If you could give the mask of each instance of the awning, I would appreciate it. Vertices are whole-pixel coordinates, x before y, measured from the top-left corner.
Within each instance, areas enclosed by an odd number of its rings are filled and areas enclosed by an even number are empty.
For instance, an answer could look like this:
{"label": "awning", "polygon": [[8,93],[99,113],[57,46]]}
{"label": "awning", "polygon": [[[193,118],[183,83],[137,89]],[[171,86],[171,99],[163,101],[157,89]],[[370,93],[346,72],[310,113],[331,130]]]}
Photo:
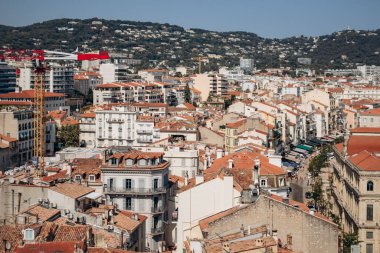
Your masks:
{"label": "awning", "polygon": [[314,151],[313,150],[313,149],[307,146],[303,145],[299,144],[301,145],[299,145],[296,147],[310,152]]}
{"label": "awning", "polygon": [[292,150],[295,151],[295,152],[307,155],[309,154],[306,150],[298,148],[296,148]]}
{"label": "awning", "polygon": [[90,199],[95,200],[101,197],[102,195],[100,193],[94,192],[90,192],[92,193],[89,193],[77,199],[79,200],[79,201],[86,198]]}

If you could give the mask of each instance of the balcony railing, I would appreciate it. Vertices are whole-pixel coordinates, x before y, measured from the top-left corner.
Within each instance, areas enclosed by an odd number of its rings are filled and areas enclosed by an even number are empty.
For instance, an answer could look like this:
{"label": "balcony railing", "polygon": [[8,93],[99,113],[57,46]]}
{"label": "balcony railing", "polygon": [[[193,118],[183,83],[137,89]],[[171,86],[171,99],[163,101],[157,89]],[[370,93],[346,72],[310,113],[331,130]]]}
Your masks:
{"label": "balcony railing", "polygon": [[152,141],[152,139],[148,139],[138,138],[137,141],[141,143],[151,143]]}
{"label": "balcony railing", "polygon": [[122,119],[107,119],[106,121],[109,123],[124,123],[124,120]]}
{"label": "balcony railing", "polygon": [[145,130],[139,129],[135,131],[139,134],[150,134],[154,131],[150,130]]}
{"label": "balcony railing", "polygon": [[166,193],[166,188],[162,187],[156,188],[136,188],[138,187],[132,188],[122,188],[112,187],[108,187],[106,188],[105,189],[105,193],[110,194],[132,194],[137,195],[142,194],[140,195],[149,194],[159,194]]}

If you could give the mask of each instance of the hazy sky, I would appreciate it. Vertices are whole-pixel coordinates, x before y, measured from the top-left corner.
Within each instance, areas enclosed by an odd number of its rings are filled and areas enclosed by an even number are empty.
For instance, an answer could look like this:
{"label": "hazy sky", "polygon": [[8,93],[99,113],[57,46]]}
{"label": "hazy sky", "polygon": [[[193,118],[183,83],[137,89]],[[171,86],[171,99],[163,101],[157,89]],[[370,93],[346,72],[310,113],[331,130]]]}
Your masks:
{"label": "hazy sky", "polygon": [[173,24],[182,26],[186,28],[200,28],[219,31],[250,31],[264,37],[274,37],[281,38],[296,35],[321,35],[341,30],[349,26],[356,29],[375,29],[380,28],[380,0],[102,0],[0,0],[0,24],[18,26],[28,25],[36,22],[59,18],[87,18],[96,17],[108,19],[118,19],[138,21],[148,21]]}

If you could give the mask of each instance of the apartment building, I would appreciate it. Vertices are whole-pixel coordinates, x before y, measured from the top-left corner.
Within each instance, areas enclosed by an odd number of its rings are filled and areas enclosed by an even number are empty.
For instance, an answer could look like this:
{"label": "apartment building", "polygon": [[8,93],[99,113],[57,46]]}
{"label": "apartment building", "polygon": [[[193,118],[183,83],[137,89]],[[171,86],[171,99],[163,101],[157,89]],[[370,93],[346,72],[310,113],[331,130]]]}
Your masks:
{"label": "apartment building", "polygon": [[227,81],[222,75],[218,74],[198,74],[192,77],[193,81],[193,87],[201,92],[201,102],[203,102],[207,101],[208,97],[211,96],[220,96],[227,95],[227,91],[228,85]]}
{"label": "apartment building", "polygon": [[127,66],[122,64],[106,63],[102,63],[104,64],[100,64],[99,70],[99,74],[100,74],[103,80],[103,83],[124,82],[130,81],[131,79],[128,75],[130,73]]}
{"label": "apartment building", "polygon": [[346,132],[344,142],[333,146],[334,158],[331,163],[333,170],[333,184],[332,188],[333,204],[333,210],[335,214],[339,215],[342,224],[342,228],[344,232],[358,233],[359,237],[361,252],[374,253],[380,251],[380,229],[378,225],[380,224],[380,186],[380,158],[378,154],[380,153],[380,128],[357,128],[351,130],[351,136]]}
{"label": "apartment building", "polygon": [[380,127],[380,108],[376,108],[374,109],[367,110],[365,111],[359,112],[357,116],[360,128],[361,127]]}
{"label": "apartment building", "polygon": [[144,113],[138,109],[140,107],[124,104],[126,105],[116,105],[111,107],[111,109],[99,110],[95,110],[95,145],[98,147],[121,146],[144,146],[160,139],[159,131],[154,126],[154,117],[147,115],[149,117],[144,117]]}
{"label": "apartment building", "polygon": [[96,146],[96,114],[92,112],[90,113],[85,113],[80,115],[79,124],[79,137],[80,145],[84,147],[93,148],[97,147]]}
{"label": "apartment building", "polygon": [[4,93],[13,92],[15,91],[16,85],[16,69],[9,66],[8,65],[8,64],[4,62],[0,62],[0,94]]}
{"label": "apartment building", "polygon": [[[57,93],[61,93],[67,95],[73,94],[74,88],[74,67],[70,65],[65,65],[51,64],[47,69],[45,73],[44,81],[45,87],[45,91]],[[34,89],[34,69],[30,67],[24,67],[20,68],[19,87],[23,90],[29,90]]]}
{"label": "apartment building", "polygon": [[100,105],[113,103],[132,102],[160,103],[164,101],[164,94],[161,86],[154,84],[143,83],[137,82],[130,82],[126,83],[109,83],[97,85],[94,90],[94,105]]}
{"label": "apartment building", "polygon": [[364,66],[358,66],[357,69],[361,73],[362,77],[367,78],[372,77],[376,77],[380,76],[380,66],[371,65],[373,66],[366,65],[362,65]]}
{"label": "apartment building", "polygon": [[93,90],[96,86],[103,83],[102,77],[98,73],[94,72],[84,72],[74,75],[74,89],[87,97],[89,90]]}
{"label": "apartment building", "polygon": [[17,139],[3,135],[0,134],[0,170],[1,172],[5,172],[6,170],[11,169],[18,165],[17,163],[18,161],[18,143]]}
{"label": "apartment building", "polygon": [[175,147],[169,147],[165,152],[164,156],[165,160],[169,161],[171,165],[170,168],[170,174],[176,176],[193,178],[197,175],[199,164],[199,157],[198,150],[196,149],[187,148],[174,146]]}
{"label": "apartment building", "polygon": [[168,70],[160,69],[145,69],[147,70],[142,70],[138,71],[138,75],[141,76],[141,79],[146,82],[161,82],[163,81],[163,77],[168,75],[169,71]]}
{"label": "apartment building", "polygon": [[102,165],[101,169],[102,175],[102,180],[105,184],[104,189],[107,204],[116,204],[119,209],[137,212],[147,217],[146,224],[146,239],[147,245],[152,252],[157,252],[163,246],[165,226],[167,222],[167,205],[169,184],[168,180],[170,163],[164,160],[163,153],[143,152],[135,150],[131,150],[124,153],[115,152],[106,158],[106,164]]}
{"label": "apartment building", "polygon": [[[0,94],[0,103],[5,105],[8,101],[11,105],[12,103],[16,105],[19,104],[21,105],[29,103],[30,103],[31,106],[33,102],[34,104],[34,90],[22,90],[24,91],[16,92],[11,92],[4,94]],[[48,112],[63,109],[61,108],[65,106],[65,95],[60,93],[50,92],[45,92],[44,99],[44,109]]]}

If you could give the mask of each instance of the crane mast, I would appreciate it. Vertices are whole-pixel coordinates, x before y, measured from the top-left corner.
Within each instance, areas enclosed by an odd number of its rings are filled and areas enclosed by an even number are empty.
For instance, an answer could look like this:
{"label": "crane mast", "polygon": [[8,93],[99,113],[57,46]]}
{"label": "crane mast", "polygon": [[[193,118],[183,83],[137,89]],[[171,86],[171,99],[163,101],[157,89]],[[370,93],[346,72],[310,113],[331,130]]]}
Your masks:
{"label": "crane mast", "polygon": [[45,163],[44,162],[44,154],[45,132],[45,120],[44,103],[45,91],[44,86],[45,72],[46,68],[37,58],[36,65],[34,71],[34,157],[36,160],[36,164],[35,177],[43,177],[45,173],[44,168]]}
{"label": "crane mast", "polygon": [[43,50],[33,50],[32,60],[35,60],[34,77],[34,150],[33,154],[36,162],[35,176],[39,178],[45,175],[44,149],[45,143],[45,112],[44,108],[45,88],[44,79],[45,81],[46,63],[48,61],[66,60],[73,61],[82,61],[86,60],[90,61],[95,60],[106,60],[110,58],[107,52],[77,54]]}

